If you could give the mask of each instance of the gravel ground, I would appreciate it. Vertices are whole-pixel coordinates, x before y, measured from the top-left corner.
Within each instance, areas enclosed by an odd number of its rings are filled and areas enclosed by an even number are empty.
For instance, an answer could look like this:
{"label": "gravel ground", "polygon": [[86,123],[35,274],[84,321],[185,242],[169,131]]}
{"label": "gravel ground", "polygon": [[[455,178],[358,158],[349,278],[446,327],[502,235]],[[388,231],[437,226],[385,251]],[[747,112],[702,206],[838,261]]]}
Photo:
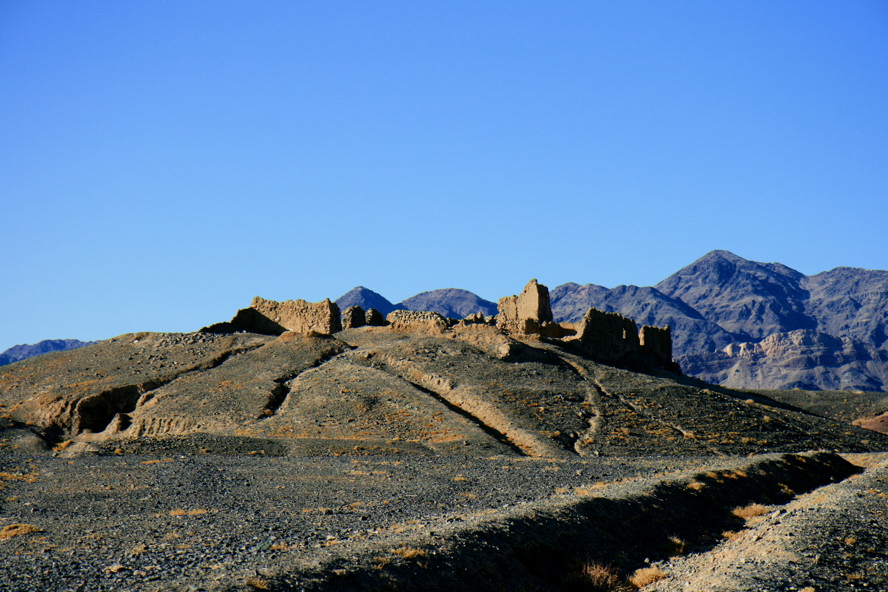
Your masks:
{"label": "gravel ground", "polygon": [[69,459],[8,451],[0,461],[0,554],[1,590],[123,590],[212,589],[260,578],[286,559],[344,542],[390,536],[393,531],[422,529],[425,523],[461,521],[464,516],[536,501],[592,484],[690,469],[712,463],[712,457],[607,458],[570,461],[499,457],[485,459],[435,456],[387,457],[263,457],[259,455],[168,455],[85,456]]}
{"label": "gravel ground", "polygon": [[856,464],[870,465],[866,472],[798,497],[787,505],[767,508],[767,513],[750,518],[749,529],[728,536],[732,538],[709,552],[679,558],[657,565],[669,577],[645,589],[653,592],[730,591],[781,592],[795,591],[816,592],[855,590],[888,590],[888,457],[881,455],[849,455]]}

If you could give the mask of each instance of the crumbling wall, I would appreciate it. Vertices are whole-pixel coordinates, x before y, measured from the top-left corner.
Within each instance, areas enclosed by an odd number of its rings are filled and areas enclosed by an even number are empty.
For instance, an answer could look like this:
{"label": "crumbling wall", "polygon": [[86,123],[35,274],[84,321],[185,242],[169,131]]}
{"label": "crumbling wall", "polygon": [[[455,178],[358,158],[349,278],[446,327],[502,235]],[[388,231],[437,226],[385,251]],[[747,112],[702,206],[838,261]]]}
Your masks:
{"label": "crumbling wall", "polygon": [[370,308],[365,311],[365,324],[369,326],[383,326],[386,324],[386,320],[380,311],[374,308]]}
{"label": "crumbling wall", "polygon": [[550,305],[549,292],[547,287],[537,283],[536,279],[531,279],[520,295],[503,297],[498,302],[497,326],[509,333],[528,335],[537,334],[554,337],[560,337],[561,333],[554,322]]}
{"label": "crumbling wall", "polygon": [[331,334],[342,330],[339,307],[328,299],[317,303],[312,303],[302,300],[291,300],[279,302],[255,296],[250,307],[239,311],[230,323],[235,329],[268,334],[279,334],[289,331],[305,334],[312,333]]}
{"label": "crumbling wall", "polygon": [[365,311],[361,306],[354,305],[347,308],[342,312],[341,319],[341,324],[343,329],[356,328],[366,326],[386,326],[386,320],[378,310],[370,308]]}
{"label": "crumbling wall", "polygon": [[645,355],[654,360],[667,364],[672,362],[672,351],[671,330],[669,326],[663,327],[657,327],[644,325],[641,329],[640,334],[640,345]]}
{"label": "crumbling wall", "polygon": [[416,332],[439,333],[449,328],[449,323],[443,316],[436,312],[424,311],[397,310],[388,314],[386,318],[391,330],[399,332]]}
{"label": "crumbling wall", "polygon": [[611,363],[623,361],[640,353],[640,341],[638,328],[634,321],[617,313],[602,312],[594,308],[590,308],[577,328],[576,341],[582,351],[594,359],[602,362]]}
{"label": "crumbling wall", "polygon": [[341,322],[343,329],[355,328],[365,326],[366,324],[366,314],[362,307],[356,305],[346,308],[342,313],[341,318]]}

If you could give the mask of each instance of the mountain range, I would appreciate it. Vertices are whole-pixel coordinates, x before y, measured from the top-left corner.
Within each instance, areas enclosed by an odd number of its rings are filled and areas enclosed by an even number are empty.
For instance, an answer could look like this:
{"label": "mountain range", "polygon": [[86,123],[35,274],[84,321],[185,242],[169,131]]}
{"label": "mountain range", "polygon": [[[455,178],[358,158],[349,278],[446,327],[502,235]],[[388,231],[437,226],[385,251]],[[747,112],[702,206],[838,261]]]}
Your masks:
{"label": "mountain range", "polygon": [[0,366],[5,365],[39,355],[56,351],[64,351],[79,348],[96,342],[85,342],[75,339],[51,339],[41,341],[35,344],[23,344],[14,346],[0,353]]}
{"label": "mountain range", "polygon": [[[578,322],[590,307],[627,316],[641,325],[671,326],[674,356],[684,373],[710,382],[737,388],[888,391],[888,271],[842,267],[810,276],[779,263],[764,263],[747,260],[727,251],[714,250],[651,287],[625,285],[609,288],[594,284],[566,283],[550,289],[551,306],[556,322]],[[488,317],[497,313],[497,305],[467,290],[452,288],[425,291],[396,304],[365,286],[356,287],[335,301],[342,310],[352,305],[378,309],[384,316],[395,310],[432,310],[452,319],[479,312]],[[42,353],[83,346],[76,340],[47,340],[31,346],[16,346],[0,354],[0,366]]]}
{"label": "mountain range", "polygon": [[[778,263],[763,263],[747,260],[727,251],[716,249],[652,287],[620,286],[609,288],[593,284],[564,283],[550,290],[552,312],[557,322],[578,322],[590,307],[631,317],[639,324],[671,326],[675,358],[685,373],[713,383],[740,388],[888,391],[888,271],[843,267],[809,276]],[[336,300],[341,309],[353,305],[376,308],[384,314],[397,309],[434,311],[458,319],[472,313],[496,314],[496,304],[465,290],[449,289],[426,291],[395,305],[371,289],[359,286]]]}

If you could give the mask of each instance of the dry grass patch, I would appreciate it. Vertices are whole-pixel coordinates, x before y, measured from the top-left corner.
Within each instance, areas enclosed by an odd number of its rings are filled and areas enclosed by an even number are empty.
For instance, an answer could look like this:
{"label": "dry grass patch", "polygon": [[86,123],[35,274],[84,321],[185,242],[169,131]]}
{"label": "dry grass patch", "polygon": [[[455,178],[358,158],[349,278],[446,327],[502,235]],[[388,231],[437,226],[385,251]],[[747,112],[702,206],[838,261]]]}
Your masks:
{"label": "dry grass patch", "polygon": [[706,484],[695,480],[688,483],[687,488],[696,491],[702,491],[706,486]]}
{"label": "dry grass patch", "polygon": [[416,558],[425,557],[427,553],[424,549],[412,547],[408,547],[404,546],[391,550],[392,554],[399,556],[406,559],[412,559]]}
{"label": "dry grass patch", "polygon": [[758,503],[736,508],[732,510],[732,514],[737,517],[747,521],[755,517],[769,513],[771,511],[765,506]]}
{"label": "dry grass patch", "polygon": [[25,482],[32,483],[36,482],[40,474],[35,472],[24,474],[26,473],[18,473],[0,472],[0,480],[9,481],[21,481]]}
{"label": "dry grass patch", "polygon": [[781,490],[782,493],[789,497],[795,497],[796,493],[796,492],[787,485],[782,483],[777,484]]}
{"label": "dry grass patch", "polygon": [[594,491],[606,488],[609,484],[606,482],[596,482],[596,483],[583,487],[578,487],[574,489],[574,493],[578,495],[587,495]]}
{"label": "dry grass patch", "polygon": [[668,573],[663,572],[659,567],[653,566],[651,567],[641,568],[637,570],[630,576],[629,581],[632,585],[639,589],[653,583],[669,577]]}
{"label": "dry grass patch", "polygon": [[322,515],[329,515],[333,514],[333,510],[331,508],[323,507],[316,508],[302,508],[301,513],[305,514],[314,513],[318,513]]}
{"label": "dry grass patch", "polygon": [[245,584],[252,590],[268,590],[270,587],[270,583],[266,579],[259,577],[251,577],[245,580]]}
{"label": "dry grass patch", "polygon": [[0,541],[7,540],[14,537],[25,535],[41,531],[41,529],[33,525],[27,524],[12,524],[0,529]]}
{"label": "dry grass patch", "polygon": [[676,536],[670,536],[665,543],[665,547],[671,556],[677,556],[684,555],[687,550],[687,542]]}
{"label": "dry grass patch", "polygon": [[620,577],[619,573],[614,567],[597,563],[588,563],[583,566],[578,576],[578,580],[583,585],[583,589],[592,592],[629,592],[634,589]]}

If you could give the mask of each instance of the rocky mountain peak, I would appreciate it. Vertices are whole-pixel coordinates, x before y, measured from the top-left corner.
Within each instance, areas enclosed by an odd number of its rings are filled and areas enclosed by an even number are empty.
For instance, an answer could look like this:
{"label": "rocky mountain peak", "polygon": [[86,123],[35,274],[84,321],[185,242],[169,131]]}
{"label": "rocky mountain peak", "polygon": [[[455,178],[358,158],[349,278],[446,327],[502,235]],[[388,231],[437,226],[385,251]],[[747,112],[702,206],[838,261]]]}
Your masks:
{"label": "rocky mountain peak", "polygon": [[395,305],[378,293],[363,286],[357,286],[334,301],[340,309],[344,310],[352,306],[359,306],[365,310],[372,308],[378,310],[382,315],[386,315],[399,308],[404,308]]}
{"label": "rocky mountain peak", "polygon": [[726,251],[713,251],[654,286],[666,295],[679,299],[697,310],[703,317],[713,321],[725,330],[745,340],[757,340],[773,333],[816,328],[816,321],[806,314],[807,291],[803,285],[804,275],[783,265],[765,264],[747,260]]}

